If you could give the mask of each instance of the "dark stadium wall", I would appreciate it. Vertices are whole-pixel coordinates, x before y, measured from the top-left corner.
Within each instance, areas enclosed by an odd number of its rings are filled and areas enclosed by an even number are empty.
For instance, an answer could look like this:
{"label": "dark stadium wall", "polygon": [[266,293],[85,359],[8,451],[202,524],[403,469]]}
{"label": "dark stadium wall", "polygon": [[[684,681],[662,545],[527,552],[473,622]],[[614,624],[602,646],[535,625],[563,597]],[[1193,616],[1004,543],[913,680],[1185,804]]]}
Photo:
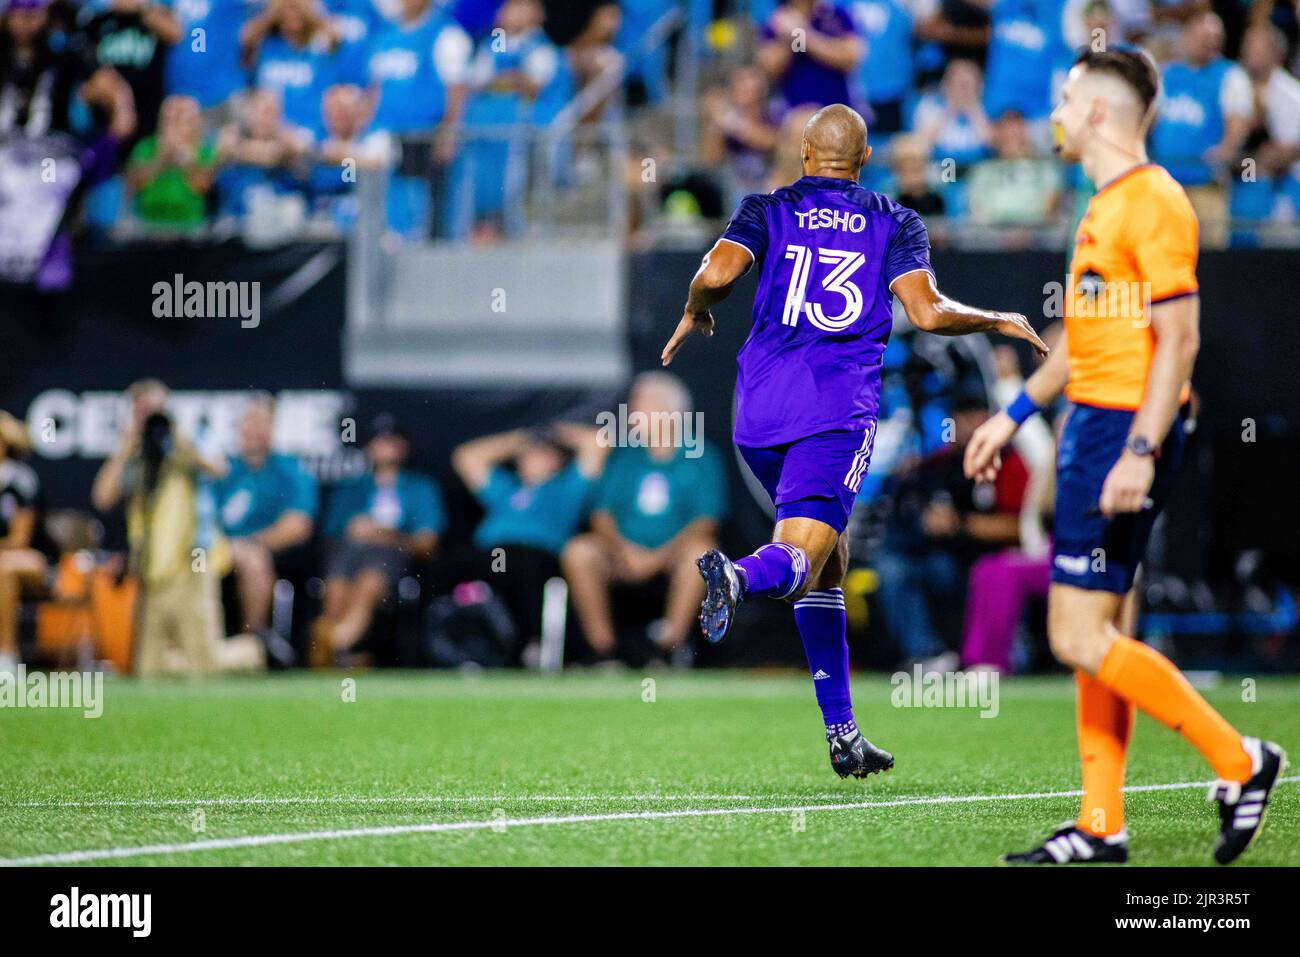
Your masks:
{"label": "dark stadium wall", "polygon": [[[341,348],[345,291],[344,247],[334,245],[297,245],[266,252],[233,243],[197,248],[182,244],[152,244],[85,252],[73,290],[56,300],[6,297],[4,346],[0,349],[0,407],[26,418],[35,432],[36,462],[50,505],[85,507],[94,470],[116,441],[115,406],[125,385],[139,377],[159,377],[174,388],[178,414],[187,426],[202,422],[231,440],[242,395],[249,389],[269,390],[281,398],[280,443],[308,461],[327,480],[360,467],[359,448],[342,440],[341,420],[355,421],[359,436],[377,411],[394,411],[413,434],[415,466],[435,474],[446,491],[453,519],[452,538],[469,534],[478,510],[448,469],[449,450],[460,441],[491,431],[534,424],[562,415],[592,419],[598,409],[614,407],[622,396],[565,389],[351,390],[343,380]],[[1170,556],[1190,573],[1224,574],[1241,548],[1263,548],[1278,571],[1300,581],[1300,546],[1290,531],[1300,526],[1300,392],[1294,385],[1300,358],[1293,308],[1300,295],[1300,258],[1292,251],[1205,253],[1200,270],[1204,301],[1203,344],[1195,381],[1203,402],[1193,455],[1170,511]],[[723,535],[728,549],[749,549],[767,536],[771,521],[745,486],[729,447],[736,354],[748,332],[753,277],[746,277],[737,293],[717,310],[718,330],[713,340],[690,343],[671,368],[692,388],[708,439],[724,450],[730,466],[731,514]],[[1062,257],[1038,252],[982,254],[936,251],[933,262],[945,292],[979,304],[1018,309],[1042,326],[1043,285],[1061,275]],[[655,369],[662,344],[679,318],[685,288],[698,263],[698,252],[644,252],[628,256],[629,345],[636,371]],[[154,314],[155,282],[180,274],[187,282],[260,282],[260,318],[256,328],[244,328],[238,318],[160,318]],[[788,641],[784,616],[773,624],[773,643]],[[1253,421],[1255,442],[1243,441],[1243,432]],[[51,435],[40,434],[46,418],[55,420]]]}
{"label": "dark stadium wall", "polygon": [[[1266,551],[1273,573],[1300,583],[1300,540],[1288,531],[1300,525],[1300,392],[1295,383],[1300,364],[1300,331],[1296,327],[1295,304],[1300,301],[1300,255],[1293,250],[1203,251],[1198,271],[1202,295],[1202,345],[1193,381],[1200,401],[1197,434],[1168,513],[1170,565],[1184,574],[1226,575],[1236,554],[1250,547]],[[1061,254],[1037,251],[979,253],[936,250],[931,258],[942,290],[958,299],[987,307],[1021,311],[1041,330],[1053,321],[1044,316],[1047,283],[1063,281],[1066,262]],[[685,348],[672,367],[692,387],[698,407],[705,409],[705,434],[716,443],[729,442],[731,397],[735,379],[734,357],[748,333],[754,279],[751,274],[716,312],[717,328],[714,339]],[[636,370],[657,368],[660,349],[679,319],[686,288],[700,260],[697,252],[649,252],[632,255],[629,271],[631,353]],[[747,493],[737,473],[732,477],[736,518],[731,532],[749,544],[764,533],[767,517]]]}
{"label": "dark stadium wall", "polygon": [[[76,282],[67,294],[53,298],[25,296],[4,303],[5,336],[0,352],[0,407],[28,420],[35,445],[34,461],[49,506],[88,509],[89,488],[97,467],[117,442],[116,414],[124,387],[137,379],[155,376],[173,388],[173,412],[191,434],[201,422],[227,443],[234,443],[239,412],[249,389],[265,390],[279,397],[277,445],[303,458],[325,483],[363,468],[359,446],[346,440],[348,421],[356,424],[351,433],[363,442],[368,423],[381,411],[394,412],[413,436],[413,466],[436,475],[447,496],[453,537],[468,536],[477,518],[477,507],[450,471],[449,452],[456,443],[492,431],[541,422],[566,413],[589,418],[617,401],[617,395],[590,395],[573,390],[351,390],[343,380],[342,344],[345,292],[344,247],[337,245],[296,245],[271,251],[252,250],[235,243],[197,248],[184,244],[146,244],[84,253]],[[260,316],[256,327],[244,327],[238,317],[160,318],[154,314],[155,282],[173,283],[177,274],[186,282],[259,283]],[[119,521],[109,521],[110,542],[122,540]]]}

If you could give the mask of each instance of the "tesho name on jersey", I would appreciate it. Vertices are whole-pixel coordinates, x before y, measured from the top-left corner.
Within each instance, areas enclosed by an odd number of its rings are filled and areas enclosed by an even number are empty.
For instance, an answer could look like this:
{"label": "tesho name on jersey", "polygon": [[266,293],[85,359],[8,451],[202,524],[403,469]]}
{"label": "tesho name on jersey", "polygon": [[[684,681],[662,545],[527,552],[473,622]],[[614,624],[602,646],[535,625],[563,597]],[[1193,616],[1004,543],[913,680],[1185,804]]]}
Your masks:
{"label": "tesho name on jersey", "polygon": [[800,227],[804,229],[833,229],[855,233],[861,233],[866,228],[866,216],[860,213],[828,208],[816,208],[806,211],[798,211],[794,213]]}

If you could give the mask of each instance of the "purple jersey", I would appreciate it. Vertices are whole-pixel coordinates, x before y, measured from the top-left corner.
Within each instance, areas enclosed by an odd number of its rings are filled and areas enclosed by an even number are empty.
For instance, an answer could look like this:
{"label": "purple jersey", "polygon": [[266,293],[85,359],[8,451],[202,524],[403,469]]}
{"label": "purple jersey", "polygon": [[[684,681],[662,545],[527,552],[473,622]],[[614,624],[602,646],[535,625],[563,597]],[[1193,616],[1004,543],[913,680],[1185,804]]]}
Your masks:
{"label": "purple jersey", "polygon": [[740,446],[771,447],[832,430],[863,430],[875,420],[879,401],[881,360],[892,324],[892,284],[902,275],[919,270],[930,271],[928,235],[919,215],[886,197],[845,179],[805,177],[770,194],[745,196],[721,238],[747,248],[760,270],[751,332],[738,357],[735,440]]}

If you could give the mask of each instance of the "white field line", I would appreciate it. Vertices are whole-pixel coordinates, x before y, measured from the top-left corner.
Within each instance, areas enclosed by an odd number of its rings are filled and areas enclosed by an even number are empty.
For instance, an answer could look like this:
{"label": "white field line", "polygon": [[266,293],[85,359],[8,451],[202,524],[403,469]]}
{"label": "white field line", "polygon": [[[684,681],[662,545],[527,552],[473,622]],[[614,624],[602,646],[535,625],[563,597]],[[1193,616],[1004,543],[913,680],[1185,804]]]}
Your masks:
{"label": "white field line", "polygon": [[[1080,796],[1080,790],[991,795],[944,796],[861,802],[781,806],[643,811],[415,824],[258,835],[177,843],[96,849],[45,854],[0,860],[0,866],[29,866],[51,864],[70,864],[148,856],[184,854],[272,845],[461,831],[502,830],[514,827],[537,827],[572,824],[803,812],[859,810],[913,806],[1041,799]],[[1208,788],[1212,781],[1131,786],[1124,789],[1129,793]],[[1280,779],[1279,784],[1300,781],[1298,775]]]}
{"label": "white field line", "polygon": [[415,803],[438,804],[529,803],[656,802],[734,802],[767,800],[782,801],[833,798],[837,794],[773,794],[761,795],[690,793],[681,794],[606,794],[424,795],[349,796],[345,795],[289,796],[236,796],[209,798],[159,798],[87,800],[37,800],[5,803],[0,800],[0,811],[11,809],[75,809],[227,806],[300,805],[374,805]]}

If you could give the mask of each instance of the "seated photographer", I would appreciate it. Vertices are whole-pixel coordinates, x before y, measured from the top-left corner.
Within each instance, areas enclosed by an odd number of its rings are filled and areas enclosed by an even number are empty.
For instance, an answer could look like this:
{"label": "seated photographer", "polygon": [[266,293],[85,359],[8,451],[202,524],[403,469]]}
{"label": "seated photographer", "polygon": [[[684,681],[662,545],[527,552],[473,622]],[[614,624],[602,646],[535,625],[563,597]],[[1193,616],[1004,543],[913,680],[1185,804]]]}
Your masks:
{"label": "seated photographer", "polygon": [[953,402],[951,441],[921,460],[899,478],[882,550],[874,565],[880,578],[879,598],[883,618],[908,667],[917,663],[927,670],[947,671],[959,665],[956,652],[970,568],[980,556],[1018,544],[1020,515],[1029,473],[1020,455],[1011,447],[1004,450],[1002,468],[995,484],[977,484],[963,476],[962,454],[975,429],[990,416],[985,398],[967,395]]}
{"label": "seated photographer", "polygon": [[272,451],[276,402],[264,393],[251,401],[240,424],[240,454],[231,459],[228,473],[216,486],[217,509],[228,537],[239,597],[243,631],[279,645],[278,637],[271,634],[268,625],[275,581],[283,574],[286,561],[311,540],[317,507],[317,482],[293,456]]}
{"label": "seated photographer", "polygon": [[224,477],[228,464],[220,454],[200,450],[178,431],[165,409],[169,394],[167,387],[156,380],[143,380],[127,389],[132,411],[117,450],[103,463],[92,486],[92,501],[97,509],[107,512],[126,499],[130,569],[140,582],[134,657],[136,674],[145,677],[167,674],[207,675],[220,672],[261,670],[265,667],[266,651],[260,639],[247,634],[227,641],[223,636],[224,617],[220,599],[220,580],[228,568],[228,548],[211,508],[212,481]]}
{"label": "seated photographer", "polygon": [[649,372],[636,378],[628,404],[629,426],[640,421],[670,424],[647,429],[647,444],[615,448],[606,464],[591,521],[593,531],[573,538],[562,552],[561,562],[587,645],[597,659],[615,658],[618,644],[611,609],[611,586],[622,585],[647,594],[663,583],[668,587],[661,618],[650,629],[650,638],[662,654],[672,655],[692,632],[705,590],[694,560],[715,544],[718,525],[725,510],[725,480],[718,454],[697,435],[700,446],[690,449],[680,427],[690,416],[691,397],[682,383],[669,373]]}
{"label": "seated photographer", "polygon": [[446,520],[441,494],[433,480],[404,468],[409,454],[409,438],[391,415],[381,415],[375,419],[366,448],[370,472],[337,485],[329,500],[323,531],[334,547],[327,564],[323,612],[312,627],[312,665],[349,664],[369,629],[376,608],[414,564],[428,562],[434,555]]}
{"label": "seated photographer", "polygon": [[0,411],[0,673],[12,673],[19,663],[18,628],[20,604],[24,596],[41,587],[47,567],[47,559],[41,551],[33,546],[39,532],[40,483],[35,471],[22,460],[30,451],[30,440],[24,425],[7,413]]}
{"label": "seated photographer", "polygon": [[449,572],[452,576],[475,577],[488,582],[508,606],[526,645],[540,637],[543,587],[548,580],[561,574],[558,556],[587,514],[594,481],[599,475],[605,451],[597,442],[595,430],[558,422],[548,429],[520,430],[475,439],[454,449],[451,462],[462,480],[486,511],[473,536],[473,546],[453,558]]}

